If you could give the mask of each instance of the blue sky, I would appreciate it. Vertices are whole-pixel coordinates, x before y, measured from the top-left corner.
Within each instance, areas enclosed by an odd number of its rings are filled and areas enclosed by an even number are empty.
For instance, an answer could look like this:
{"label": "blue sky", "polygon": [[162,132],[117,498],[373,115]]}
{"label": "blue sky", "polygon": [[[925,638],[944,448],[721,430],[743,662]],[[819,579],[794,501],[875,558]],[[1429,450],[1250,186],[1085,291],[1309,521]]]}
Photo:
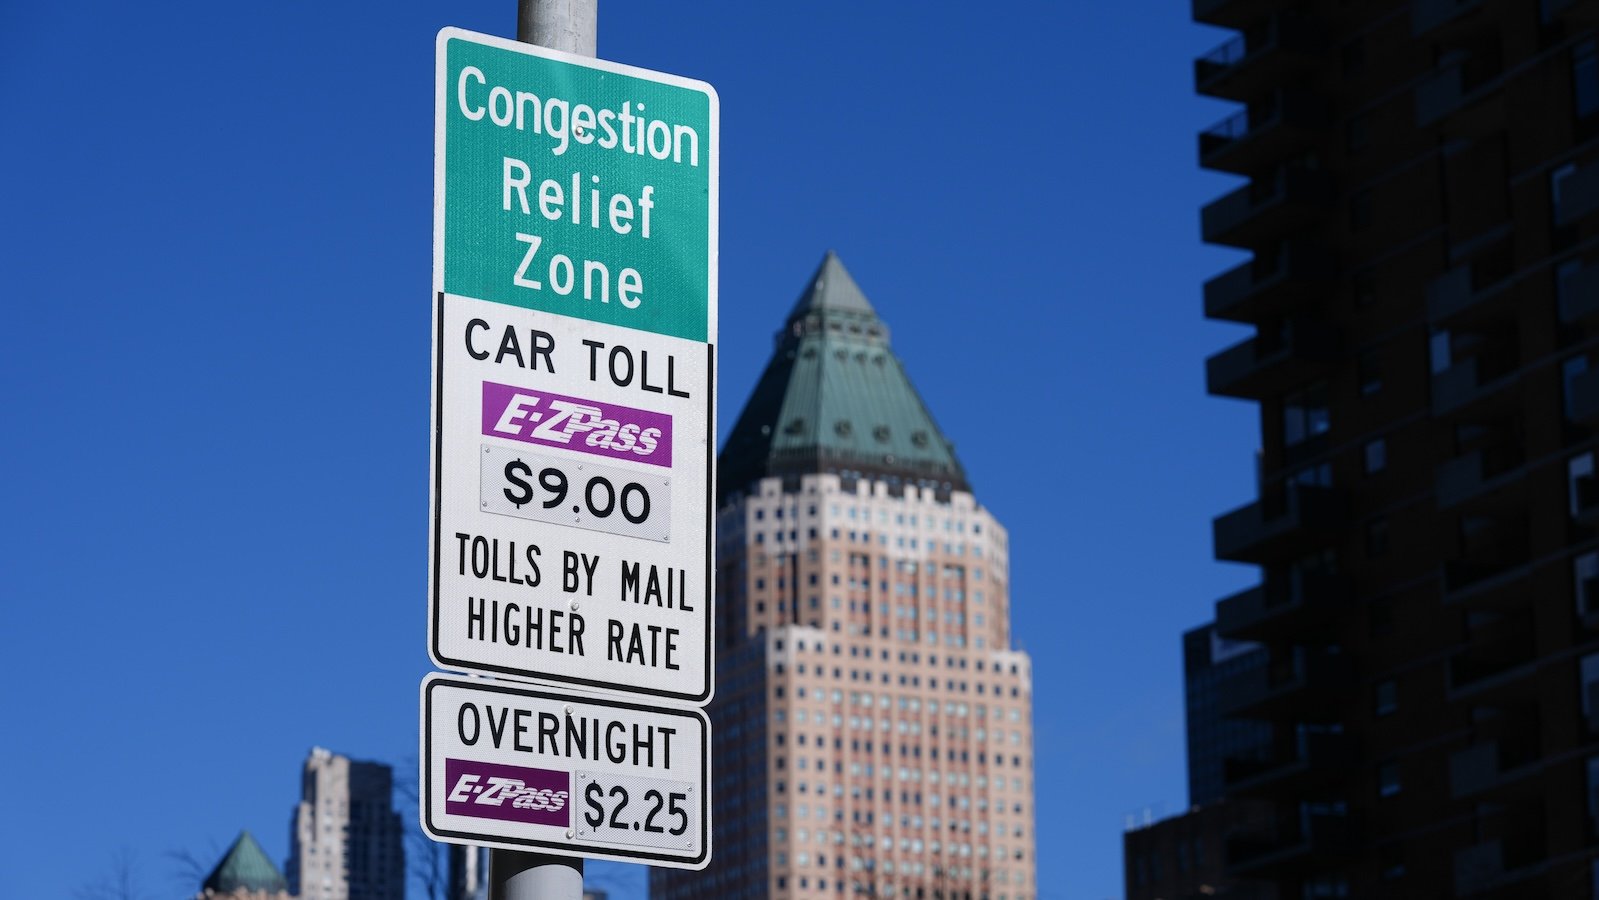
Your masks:
{"label": "blue sky", "polygon": [[[281,861],[302,758],[313,744],[409,767],[416,751],[417,684],[424,672],[434,33],[445,24],[509,36],[513,1],[383,4],[13,3],[0,8],[0,103],[6,111],[3,267],[11,322],[0,333],[7,487],[0,545],[7,615],[0,642],[8,668],[0,767],[9,773],[0,843],[19,864],[0,868],[0,897],[62,897],[100,877],[125,849],[151,898],[192,894],[165,853],[215,854],[246,827]],[[1226,36],[1188,22],[1184,3],[661,3],[600,0],[600,56],[712,82],[722,101],[720,413],[725,434],[765,361],[775,329],[826,249],[834,248],[893,329],[894,345],[965,465],[980,498],[1010,529],[1016,631],[1034,658],[1040,897],[1051,900],[1119,895],[1124,816],[1184,806],[1179,634],[1253,573],[1210,560],[1209,518],[1252,499],[1253,406],[1204,396],[1202,358],[1245,334],[1200,318],[1199,284],[1238,257],[1198,243],[1198,206],[1230,185],[1195,165],[1195,132],[1229,110],[1192,94],[1190,61]],[[637,866],[597,870],[621,897],[643,882]]]}

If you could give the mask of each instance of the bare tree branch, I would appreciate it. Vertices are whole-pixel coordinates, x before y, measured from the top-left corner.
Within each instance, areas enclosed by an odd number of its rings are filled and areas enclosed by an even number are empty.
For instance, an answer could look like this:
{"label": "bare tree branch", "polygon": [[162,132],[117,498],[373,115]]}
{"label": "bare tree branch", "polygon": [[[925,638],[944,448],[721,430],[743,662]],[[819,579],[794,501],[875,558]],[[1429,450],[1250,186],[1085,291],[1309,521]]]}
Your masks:
{"label": "bare tree branch", "polygon": [[136,855],[128,848],[124,846],[113,852],[111,861],[106,872],[94,881],[77,888],[72,895],[78,900],[147,900],[147,896],[139,885]]}

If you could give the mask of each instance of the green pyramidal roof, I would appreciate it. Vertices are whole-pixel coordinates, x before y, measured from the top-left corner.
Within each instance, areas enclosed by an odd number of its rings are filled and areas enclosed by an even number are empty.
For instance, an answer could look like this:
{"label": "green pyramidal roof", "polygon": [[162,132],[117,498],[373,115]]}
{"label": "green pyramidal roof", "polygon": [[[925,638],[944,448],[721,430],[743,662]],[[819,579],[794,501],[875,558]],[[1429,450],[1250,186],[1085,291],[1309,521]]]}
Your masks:
{"label": "green pyramidal roof", "polygon": [[770,361],[729,436],[720,456],[719,493],[723,496],[745,488],[761,477],[831,472],[936,486],[940,491],[971,489],[951,444],[940,431],[890,347],[889,330],[836,255],[829,251],[790,313]]}
{"label": "green pyramidal roof", "polygon": [[218,893],[226,893],[240,890],[265,891],[269,892],[287,891],[287,883],[282,874],[266,855],[249,831],[244,830],[201,886],[202,890],[210,889]]}

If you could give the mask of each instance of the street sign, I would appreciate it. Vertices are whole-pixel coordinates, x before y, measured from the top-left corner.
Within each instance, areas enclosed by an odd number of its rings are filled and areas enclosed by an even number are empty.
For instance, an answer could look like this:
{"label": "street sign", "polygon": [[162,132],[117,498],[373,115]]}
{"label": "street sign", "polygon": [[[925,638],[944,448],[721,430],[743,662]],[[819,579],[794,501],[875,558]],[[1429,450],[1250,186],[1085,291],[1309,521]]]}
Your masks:
{"label": "street sign", "polygon": [[702,704],[712,696],[712,518],[716,304],[718,105],[713,89],[698,82],[451,28],[438,36],[436,120],[430,655],[439,667],[508,676],[596,691],[618,691]]}
{"label": "street sign", "polygon": [[601,698],[579,700],[508,682],[432,673],[422,682],[422,824],[429,835],[439,841],[694,869],[703,869],[710,859],[709,730],[704,713]]}

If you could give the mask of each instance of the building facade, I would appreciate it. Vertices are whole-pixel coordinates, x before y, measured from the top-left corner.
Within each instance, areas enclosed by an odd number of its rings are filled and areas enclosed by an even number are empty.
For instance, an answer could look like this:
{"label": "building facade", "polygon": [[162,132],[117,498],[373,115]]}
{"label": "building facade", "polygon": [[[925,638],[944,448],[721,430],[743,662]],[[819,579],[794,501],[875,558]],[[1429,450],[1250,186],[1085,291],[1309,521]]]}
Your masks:
{"label": "building facade", "polygon": [[1213,522],[1216,557],[1260,567],[1261,584],[1216,604],[1217,633],[1265,646],[1268,664],[1218,697],[1222,713],[1270,728],[1267,759],[1224,771],[1224,801],[1267,803],[1272,821],[1223,834],[1223,867],[1237,897],[1599,897],[1599,592],[1599,504],[1594,465],[1599,419],[1599,0],[1191,0],[1194,19],[1239,33],[1195,64],[1198,91],[1244,107],[1198,137],[1200,165],[1248,180],[1201,210],[1203,239],[1249,252],[1249,259],[1204,284],[1205,315],[1255,327],[1254,335],[1206,361],[1208,391],[1260,404],[1259,497]]}
{"label": "building facade", "polygon": [[291,892],[305,900],[403,900],[406,881],[402,823],[392,804],[393,774],[389,765],[353,760],[319,747],[311,750],[302,770],[302,797],[295,810],[291,825],[291,853],[286,869]]}
{"label": "building facade", "polygon": [[[1235,798],[1226,803],[1227,785],[1236,785],[1255,771],[1269,770],[1272,765],[1272,729],[1265,723],[1223,715],[1223,704],[1238,684],[1259,678],[1270,657],[1264,646],[1250,642],[1221,638],[1212,622],[1182,635],[1189,797],[1189,809],[1184,813],[1128,830],[1124,835],[1124,869],[1127,900],[1169,900],[1208,897],[1227,889],[1232,883],[1225,868],[1224,836],[1272,824],[1271,806],[1260,801]],[[1276,895],[1258,890],[1249,900],[1270,900]]]}
{"label": "building facade", "polygon": [[975,498],[958,461],[889,347],[889,331],[835,255],[829,253],[788,317],[773,356],[720,454],[717,529],[717,696],[712,706],[714,859],[705,873],[653,870],[650,891],[654,898],[814,898],[853,896],[1019,900],[1035,897],[1030,659],[1011,647],[1007,532]]}

